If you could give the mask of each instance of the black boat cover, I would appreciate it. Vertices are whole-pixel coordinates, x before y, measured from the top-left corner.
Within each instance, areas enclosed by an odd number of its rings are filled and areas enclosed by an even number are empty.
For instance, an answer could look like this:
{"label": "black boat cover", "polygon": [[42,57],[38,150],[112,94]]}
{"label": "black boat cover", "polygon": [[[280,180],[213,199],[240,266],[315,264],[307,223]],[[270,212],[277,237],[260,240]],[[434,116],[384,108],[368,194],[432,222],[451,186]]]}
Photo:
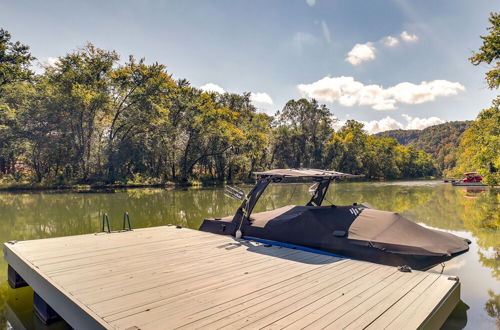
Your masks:
{"label": "black boat cover", "polygon": [[[241,230],[244,236],[304,246],[330,252],[348,257],[395,266],[407,265],[414,269],[426,269],[452,258],[468,250],[468,240],[456,236],[452,234],[431,229],[421,226],[405,218],[398,213],[376,210],[359,205],[347,206],[301,206],[289,205],[271,211],[255,213],[250,216],[250,221],[245,221],[242,225]],[[236,224],[232,224],[233,217],[218,219],[206,219],[200,228],[201,230],[223,234],[234,234]]]}

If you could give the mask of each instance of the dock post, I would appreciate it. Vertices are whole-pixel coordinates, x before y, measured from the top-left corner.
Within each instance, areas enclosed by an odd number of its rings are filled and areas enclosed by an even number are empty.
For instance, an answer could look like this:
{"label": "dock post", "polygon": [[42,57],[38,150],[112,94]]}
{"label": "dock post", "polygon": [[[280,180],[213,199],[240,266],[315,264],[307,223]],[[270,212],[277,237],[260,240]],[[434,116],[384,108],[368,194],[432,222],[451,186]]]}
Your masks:
{"label": "dock post", "polygon": [[8,283],[10,287],[14,289],[23,287],[28,286],[28,285],[20,275],[9,265],[8,266]]}
{"label": "dock post", "polygon": [[49,325],[53,323],[62,319],[35,291],[34,294],[34,310],[35,314],[41,321],[44,325]]}

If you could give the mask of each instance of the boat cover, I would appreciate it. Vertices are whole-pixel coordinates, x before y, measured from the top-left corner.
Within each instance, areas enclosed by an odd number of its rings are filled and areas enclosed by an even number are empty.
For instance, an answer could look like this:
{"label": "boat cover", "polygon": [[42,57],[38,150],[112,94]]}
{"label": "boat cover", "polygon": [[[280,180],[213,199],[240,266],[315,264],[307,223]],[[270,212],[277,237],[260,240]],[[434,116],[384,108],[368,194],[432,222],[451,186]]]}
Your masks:
{"label": "boat cover", "polygon": [[[468,250],[468,240],[456,236],[452,234],[431,229],[421,226],[405,218],[398,213],[376,210],[361,205],[345,206],[301,206],[289,205],[270,211],[252,214],[249,222],[244,223],[241,230],[245,237],[252,237],[309,247],[327,251],[349,257],[385,264],[397,266],[407,265],[415,269],[426,269],[451,258]],[[199,230],[221,233],[217,231],[216,224],[223,225],[226,230],[226,224],[230,226],[233,216],[216,220],[206,219]],[[236,228],[232,227],[225,234],[231,233]]]}

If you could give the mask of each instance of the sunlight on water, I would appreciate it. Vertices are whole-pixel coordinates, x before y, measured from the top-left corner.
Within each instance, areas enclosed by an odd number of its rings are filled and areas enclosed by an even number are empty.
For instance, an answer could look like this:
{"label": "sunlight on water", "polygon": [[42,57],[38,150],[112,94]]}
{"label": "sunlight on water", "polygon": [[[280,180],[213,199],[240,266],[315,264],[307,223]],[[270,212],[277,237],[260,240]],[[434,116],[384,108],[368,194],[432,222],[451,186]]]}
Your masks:
{"label": "sunlight on water", "polygon": [[[434,181],[409,181],[407,182],[355,183],[334,184],[330,189],[324,204],[346,205],[355,202],[367,202],[376,208],[398,212],[410,219],[423,225],[448,231],[471,240],[470,251],[446,263],[444,270],[439,265],[430,271],[459,276],[462,286],[462,303],[455,309],[445,328],[489,329],[499,325],[500,263],[500,191],[488,188],[468,189]],[[164,225],[170,223],[197,229],[204,218],[232,215],[240,202],[226,197],[222,188],[170,189],[137,189],[112,193],[0,193],[0,237],[3,242],[10,240],[23,240],[90,233],[100,231],[100,218],[103,212],[109,213],[112,230],[121,229],[123,212],[129,211],[133,228]],[[0,302],[2,327],[24,327],[28,329],[41,327],[32,310],[32,290],[28,288],[11,290],[6,283],[6,262],[0,261]],[[307,190],[310,184],[273,185],[265,192],[256,208],[256,212],[275,208],[289,204],[304,204],[310,199]],[[65,328],[66,324],[59,322],[49,328]],[[247,193],[252,186],[240,186]]]}

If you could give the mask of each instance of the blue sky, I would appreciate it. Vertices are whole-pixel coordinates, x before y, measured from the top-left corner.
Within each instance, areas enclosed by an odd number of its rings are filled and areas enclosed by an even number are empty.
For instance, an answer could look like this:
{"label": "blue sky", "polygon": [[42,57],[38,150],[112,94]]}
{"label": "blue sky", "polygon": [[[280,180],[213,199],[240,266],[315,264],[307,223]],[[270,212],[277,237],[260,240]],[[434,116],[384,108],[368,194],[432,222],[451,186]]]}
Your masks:
{"label": "blue sky", "polygon": [[46,62],[90,41],[101,48],[117,50],[125,60],[129,54],[164,63],[175,78],[186,78],[195,86],[235,92],[252,92],[255,104],[268,114],[282,108],[288,99],[303,97],[314,97],[326,104],[339,120],[353,119],[364,121],[371,132],[391,128],[420,128],[443,121],[473,119],[481,109],[488,107],[497,92],[488,90],[484,78],[487,66],[474,67],[466,59],[482,44],[479,35],[485,34],[489,12],[500,10],[500,2],[491,0],[474,1],[458,0],[436,1],[369,1],[283,0],[155,1],[149,0],[127,1],[6,1],[0,0],[0,26],[10,31],[14,39],[30,45],[33,53],[41,61]]}

